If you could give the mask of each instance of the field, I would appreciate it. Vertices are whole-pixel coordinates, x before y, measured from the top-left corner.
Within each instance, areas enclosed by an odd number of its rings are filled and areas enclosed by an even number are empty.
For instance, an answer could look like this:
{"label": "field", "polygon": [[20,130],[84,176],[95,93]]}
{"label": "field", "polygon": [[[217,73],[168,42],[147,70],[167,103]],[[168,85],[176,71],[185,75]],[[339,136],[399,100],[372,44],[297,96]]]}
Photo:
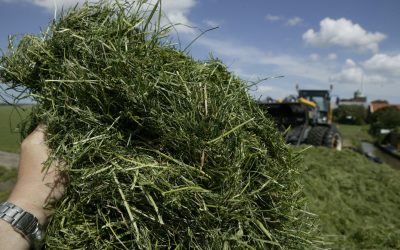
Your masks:
{"label": "field", "polygon": [[319,216],[321,233],[324,241],[329,242],[326,246],[332,249],[400,249],[400,219],[398,215],[400,211],[400,172],[384,164],[377,164],[370,161],[361,155],[351,150],[346,149],[340,152],[336,152],[326,148],[319,147],[310,149],[302,154],[304,159],[302,167],[302,175],[301,182],[304,187],[304,191],[308,199],[309,209]]}
{"label": "field", "polygon": [[0,167],[0,202],[6,200],[15,182],[16,178],[17,171],[14,169],[8,169],[1,166]]}
{"label": "field", "polygon": [[340,124],[338,127],[341,133],[344,140],[344,146],[346,146],[358,148],[360,145],[360,141],[363,140],[373,142],[373,138],[372,137],[368,132],[369,126],[367,125],[362,125],[360,126],[356,125],[352,125]]}
{"label": "field", "polygon": [[[303,160],[300,168],[301,172],[301,177],[299,181],[303,184],[309,211],[317,215],[320,234],[324,248],[356,250],[361,249],[377,249],[381,250],[400,249],[400,219],[399,215],[400,209],[400,172],[384,164],[376,164],[368,160],[363,156],[349,149],[337,152],[321,147],[312,147],[301,153]],[[15,113],[10,116],[11,108],[2,106],[0,112],[2,119],[0,125],[0,132],[1,140],[0,149],[12,152],[18,152],[19,133],[10,133],[9,122],[5,122],[5,119],[11,121],[12,128],[15,128],[20,118]],[[373,140],[367,133],[368,127],[362,126],[340,125],[340,130],[348,146],[356,148],[359,144],[359,140]],[[10,170],[0,167],[0,201],[5,200],[16,178],[16,169]],[[305,150],[306,146],[294,147],[295,151]]]}
{"label": "field", "polygon": [[[13,153],[17,153],[19,151],[20,143],[20,137],[18,127],[18,125],[22,119],[24,119],[30,110],[30,106],[21,106],[17,109],[10,106],[0,105],[0,151],[4,151]],[[14,169],[8,169],[4,167],[0,166],[0,201],[3,201],[7,198],[16,179],[16,175],[17,171]]]}
{"label": "field", "polygon": [[30,110],[30,106],[20,106],[19,108],[15,108],[10,106],[4,105],[0,105],[0,151],[13,152],[19,152],[20,138],[18,126],[20,122],[24,119]]}

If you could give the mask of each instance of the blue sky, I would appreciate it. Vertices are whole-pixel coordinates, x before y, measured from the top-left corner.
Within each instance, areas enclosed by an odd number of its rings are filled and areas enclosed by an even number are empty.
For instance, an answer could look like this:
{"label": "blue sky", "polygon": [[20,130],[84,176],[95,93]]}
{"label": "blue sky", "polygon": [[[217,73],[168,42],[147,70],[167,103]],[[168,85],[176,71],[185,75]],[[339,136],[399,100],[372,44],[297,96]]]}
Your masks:
{"label": "blue sky", "polygon": [[[400,23],[400,1],[396,0],[324,0],[279,0],[274,1],[264,0],[241,1],[235,0],[163,0],[163,7],[165,14],[172,23],[185,23],[177,27],[182,48],[186,46],[203,30],[214,27],[220,27],[205,34],[190,47],[190,53],[197,59],[207,59],[210,52],[216,57],[222,59],[232,72],[246,80],[253,81],[263,78],[283,75],[285,77],[272,79],[260,83],[250,91],[255,98],[270,96],[277,98],[282,98],[290,94],[295,94],[295,84],[303,88],[328,89],[330,84],[334,85],[333,94],[345,98],[350,98],[355,90],[362,90],[369,100],[386,99],[393,103],[400,103],[400,33],[398,32]],[[7,36],[11,34],[38,33],[45,28],[54,15],[54,2],[60,10],[62,4],[67,7],[80,2],[75,0],[0,0],[0,48],[5,49],[7,45]]]}

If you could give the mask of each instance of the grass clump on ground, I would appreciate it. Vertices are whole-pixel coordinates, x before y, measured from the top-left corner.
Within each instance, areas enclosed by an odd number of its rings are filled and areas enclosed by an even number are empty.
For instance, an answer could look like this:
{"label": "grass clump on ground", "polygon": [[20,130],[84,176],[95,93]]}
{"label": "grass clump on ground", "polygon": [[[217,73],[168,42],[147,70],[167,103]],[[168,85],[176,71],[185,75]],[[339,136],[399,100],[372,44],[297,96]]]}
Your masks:
{"label": "grass clump on ground", "polygon": [[331,242],[330,249],[394,249],[400,249],[400,219],[398,215],[400,210],[400,172],[384,164],[376,164],[359,154],[349,150],[337,152],[322,147],[310,149],[303,154],[304,158],[302,181],[306,195],[309,201],[310,210],[320,216],[321,231],[326,242]]}
{"label": "grass clump on ground", "polygon": [[176,49],[166,38],[166,29],[159,27],[159,21],[152,25],[149,20],[156,20],[157,8],[146,9],[139,3],[128,5],[103,1],[71,10],[60,17],[42,37],[26,35],[0,60],[0,79],[12,88],[26,88],[37,103],[31,114],[31,127],[41,121],[48,125],[48,143],[54,155],[64,160],[70,180],[65,197],[61,201],[48,228],[46,243],[47,248],[84,249],[309,249],[313,247],[312,221],[303,210],[303,197],[298,183],[297,160],[274,127],[273,122],[267,118],[247,93],[246,83],[231,74],[221,62],[215,59],[201,62]]}

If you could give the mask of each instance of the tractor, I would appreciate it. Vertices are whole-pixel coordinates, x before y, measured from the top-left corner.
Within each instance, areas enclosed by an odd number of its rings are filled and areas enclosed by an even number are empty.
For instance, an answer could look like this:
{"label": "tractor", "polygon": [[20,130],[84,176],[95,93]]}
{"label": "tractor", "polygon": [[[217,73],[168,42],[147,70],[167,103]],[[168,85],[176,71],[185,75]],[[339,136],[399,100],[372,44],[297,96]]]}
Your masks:
{"label": "tractor", "polygon": [[264,111],[274,119],[278,129],[285,132],[285,139],[287,143],[298,145],[303,143],[318,146],[324,146],[338,150],[342,149],[342,137],[336,126],[332,121],[332,114],[330,92],[332,90],[301,90],[297,87],[298,96],[290,96],[281,101],[277,101],[271,98],[267,98],[264,102],[258,102]]}

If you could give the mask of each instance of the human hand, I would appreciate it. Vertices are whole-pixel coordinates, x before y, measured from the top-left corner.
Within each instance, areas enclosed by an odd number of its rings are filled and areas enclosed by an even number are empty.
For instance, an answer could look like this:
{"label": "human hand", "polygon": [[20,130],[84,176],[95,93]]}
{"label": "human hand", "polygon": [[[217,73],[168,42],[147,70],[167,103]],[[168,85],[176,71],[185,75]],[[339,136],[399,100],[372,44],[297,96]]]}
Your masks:
{"label": "human hand", "polygon": [[[65,186],[67,179],[62,172],[62,167],[59,161],[49,159],[49,150],[45,142],[45,138],[46,126],[40,124],[30,135],[25,138],[21,145],[21,150],[17,182],[8,200],[10,202],[30,213],[34,215],[42,226],[46,224],[53,211],[53,204],[63,196]],[[0,220],[0,249],[5,250],[23,250],[30,249],[29,241],[11,227],[7,222]]]}
{"label": "human hand", "polygon": [[37,217],[41,225],[46,224],[53,211],[53,203],[60,199],[63,193],[66,182],[66,178],[61,171],[61,165],[59,161],[55,160],[51,161],[48,168],[44,168],[44,165],[48,159],[49,155],[49,150],[45,142],[46,125],[41,124],[29,135],[23,141],[21,145],[21,149],[18,175],[16,184],[8,200],[33,214]]}

